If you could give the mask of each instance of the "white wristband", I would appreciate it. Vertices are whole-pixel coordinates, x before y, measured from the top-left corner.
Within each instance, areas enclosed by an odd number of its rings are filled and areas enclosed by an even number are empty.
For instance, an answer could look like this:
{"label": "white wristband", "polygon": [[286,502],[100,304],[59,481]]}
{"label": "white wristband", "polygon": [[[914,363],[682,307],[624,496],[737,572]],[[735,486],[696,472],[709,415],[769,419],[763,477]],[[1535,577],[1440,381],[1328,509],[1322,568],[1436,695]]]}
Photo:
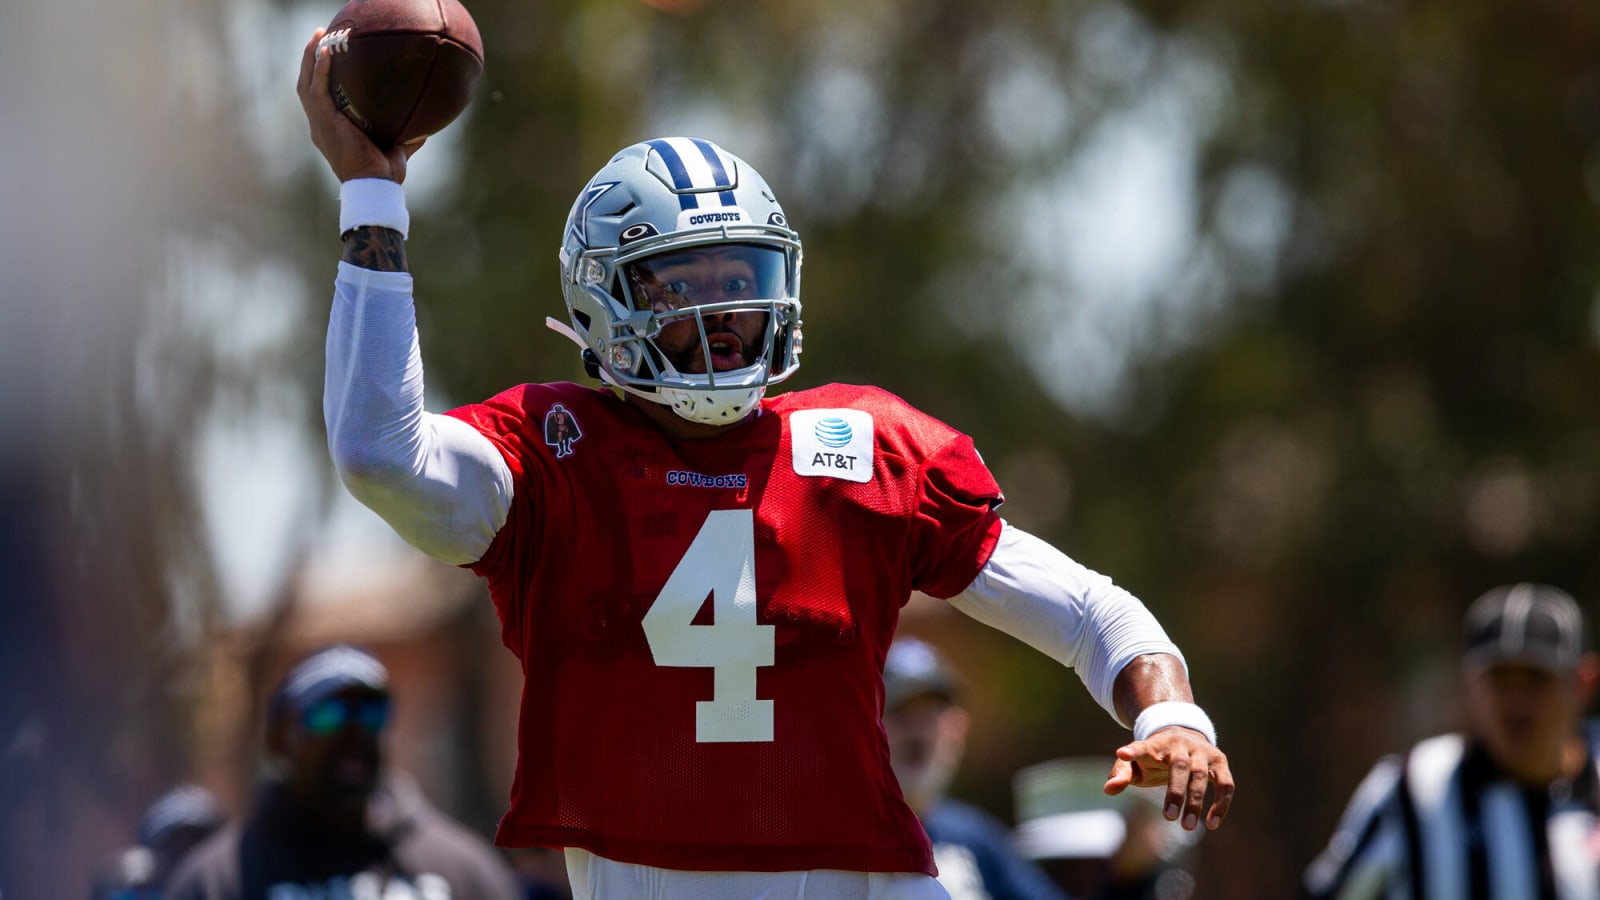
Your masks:
{"label": "white wristband", "polygon": [[1180,726],[1199,732],[1213,745],[1218,744],[1214,726],[1208,715],[1196,704],[1180,701],[1157,702],[1144,709],[1138,716],[1133,729],[1134,740],[1145,741],[1154,731],[1171,726]]}
{"label": "white wristband", "polygon": [[341,236],[358,227],[375,226],[397,231],[403,238],[408,235],[409,217],[401,184],[390,180],[377,178],[361,178],[343,182],[340,186],[340,232]]}

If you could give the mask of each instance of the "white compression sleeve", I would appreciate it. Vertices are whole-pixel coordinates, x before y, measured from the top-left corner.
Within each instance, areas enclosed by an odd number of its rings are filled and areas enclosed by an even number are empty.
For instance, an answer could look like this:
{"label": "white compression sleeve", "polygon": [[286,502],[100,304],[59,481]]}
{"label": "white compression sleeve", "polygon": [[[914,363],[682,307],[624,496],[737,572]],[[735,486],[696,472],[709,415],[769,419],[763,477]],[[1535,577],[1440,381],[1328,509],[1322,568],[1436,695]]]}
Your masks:
{"label": "white compression sleeve", "polygon": [[1105,576],[1078,563],[1044,541],[1006,523],[993,553],[971,586],[950,600],[953,606],[973,618],[1017,638],[1076,671],[1096,702],[1126,727],[1114,708],[1113,690],[1116,677],[1136,656],[1158,653],[1170,654],[1183,663],[1183,657],[1156,619],[1139,600]]}
{"label": "white compression sleeve", "polygon": [[408,273],[372,271],[340,262],[327,338],[324,411],[330,451],[339,474],[352,495],[372,509],[410,543],[432,556],[456,565],[480,560],[507,517],[513,490],[512,474],[494,443],[465,422],[423,410],[423,372],[412,297],[412,278]]}

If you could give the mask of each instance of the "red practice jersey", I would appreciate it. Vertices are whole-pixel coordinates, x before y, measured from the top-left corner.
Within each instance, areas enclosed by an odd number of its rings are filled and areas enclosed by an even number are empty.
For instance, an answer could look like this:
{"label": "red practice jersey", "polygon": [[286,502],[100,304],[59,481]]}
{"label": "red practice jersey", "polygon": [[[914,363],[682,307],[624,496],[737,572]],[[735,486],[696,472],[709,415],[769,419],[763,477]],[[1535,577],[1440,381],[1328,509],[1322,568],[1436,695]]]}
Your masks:
{"label": "red practice jersey", "polygon": [[615,860],[674,869],[749,871],[829,869],[934,873],[930,844],[895,781],[881,724],[883,663],[902,607],[914,589],[945,599],[967,588],[987,560],[999,533],[1000,490],[969,438],[879,389],[834,385],[765,399],[759,414],[710,440],[675,442],[612,392],[568,384],[533,384],[451,412],[496,442],[516,478],[508,520],[474,570],[488,580],[506,644],[520,659],[526,678],[520,713],[518,768],[497,844],[577,846]]}

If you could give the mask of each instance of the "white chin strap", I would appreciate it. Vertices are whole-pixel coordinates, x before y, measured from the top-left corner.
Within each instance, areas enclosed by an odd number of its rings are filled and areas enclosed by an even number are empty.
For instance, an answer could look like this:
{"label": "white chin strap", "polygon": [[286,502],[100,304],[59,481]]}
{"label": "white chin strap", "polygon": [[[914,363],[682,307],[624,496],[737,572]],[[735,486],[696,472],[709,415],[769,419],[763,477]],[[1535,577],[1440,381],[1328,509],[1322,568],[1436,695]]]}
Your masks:
{"label": "white chin strap", "polygon": [[[717,390],[719,391],[661,388],[657,391],[646,391],[618,382],[605,366],[600,366],[600,375],[603,382],[618,389],[658,404],[669,406],[678,416],[692,422],[711,425],[733,424],[741,420],[757,406],[765,394],[765,385],[741,390]],[[548,316],[544,322],[548,328],[572,340],[580,349],[587,350],[587,345],[568,324]]]}

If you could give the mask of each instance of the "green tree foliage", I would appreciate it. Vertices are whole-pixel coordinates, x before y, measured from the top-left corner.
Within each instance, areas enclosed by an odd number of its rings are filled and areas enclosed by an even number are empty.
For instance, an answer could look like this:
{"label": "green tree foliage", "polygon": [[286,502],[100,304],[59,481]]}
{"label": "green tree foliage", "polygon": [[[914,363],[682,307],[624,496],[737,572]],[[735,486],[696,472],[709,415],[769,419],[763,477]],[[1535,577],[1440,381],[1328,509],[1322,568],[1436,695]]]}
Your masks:
{"label": "green tree foliage", "polygon": [[1188,455],[1157,466],[1176,488],[1176,517],[1157,543],[1175,550],[1166,583],[1183,602],[1178,632],[1201,634],[1214,657],[1195,662],[1235,714],[1241,767],[1278,809],[1297,808],[1282,836],[1297,861],[1325,838],[1339,805],[1372,758],[1454,723],[1454,651],[1459,615],[1473,596],[1498,581],[1549,580],[1589,599],[1599,596],[1600,417],[1589,393],[1600,377],[1594,168],[1600,143],[1600,10],[1590,4],[1347,4],[1308,5],[1293,16],[1267,5],[1164,8],[1169,27],[1226,34],[1240,91],[1205,161],[1211,193],[1239,164],[1266,167],[1292,186],[1296,211],[1276,285],[1232,328],[1202,349],[1145,374],[1141,402],[1162,404],[1164,421],[1140,440],[1187,447]]}

